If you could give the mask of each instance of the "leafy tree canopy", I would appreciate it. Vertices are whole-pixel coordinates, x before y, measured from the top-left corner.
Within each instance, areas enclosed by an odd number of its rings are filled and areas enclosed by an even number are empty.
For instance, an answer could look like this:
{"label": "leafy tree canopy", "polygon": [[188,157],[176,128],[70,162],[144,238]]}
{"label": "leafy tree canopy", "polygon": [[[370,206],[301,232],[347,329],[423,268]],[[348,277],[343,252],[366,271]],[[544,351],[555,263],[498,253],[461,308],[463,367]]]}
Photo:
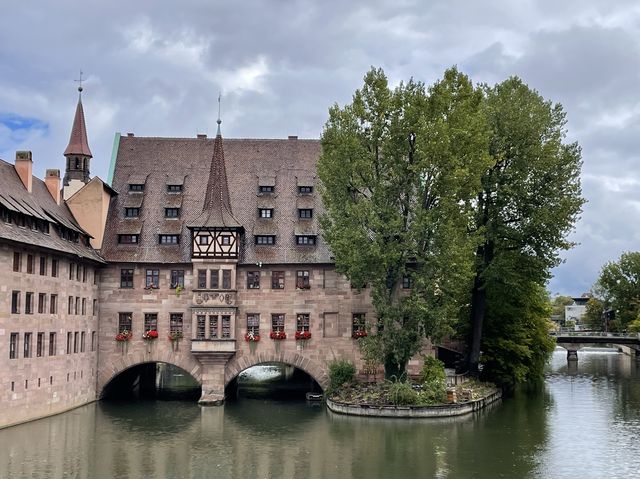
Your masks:
{"label": "leafy tree canopy", "polygon": [[629,323],[637,319],[640,313],[640,252],[624,252],[618,261],[605,264],[602,269],[599,278],[594,287],[594,293],[602,300],[605,310],[613,310],[615,314],[614,328],[625,329]]}

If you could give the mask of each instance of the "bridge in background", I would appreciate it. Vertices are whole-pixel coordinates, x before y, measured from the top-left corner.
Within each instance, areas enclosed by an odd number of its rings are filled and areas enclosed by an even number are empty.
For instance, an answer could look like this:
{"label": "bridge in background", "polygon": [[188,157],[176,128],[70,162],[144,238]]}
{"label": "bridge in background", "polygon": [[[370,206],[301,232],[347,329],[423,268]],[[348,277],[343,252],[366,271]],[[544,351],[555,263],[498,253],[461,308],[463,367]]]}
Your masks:
{"label": "bridge in background", "polygon": [[579,350],[585,347],[604,346],[618,347],[623,346],[634,352],[635,359],[640,360],[640,335],[636,333],[619,333],[588,331],[562,331],[556,332],[550,332],[551,335],[556,338],[557,345],[567,350],[567,360],[577,360]]}

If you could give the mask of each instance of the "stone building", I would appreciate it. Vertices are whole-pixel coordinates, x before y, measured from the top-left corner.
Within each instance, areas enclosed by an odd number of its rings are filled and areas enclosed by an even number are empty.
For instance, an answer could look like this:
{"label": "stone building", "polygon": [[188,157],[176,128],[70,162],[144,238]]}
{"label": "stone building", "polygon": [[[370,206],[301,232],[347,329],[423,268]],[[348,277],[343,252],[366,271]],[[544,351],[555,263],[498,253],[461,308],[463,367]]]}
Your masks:
{"label": "stone building", "polygon": [[[15,166],[1,162],[0,193],[3,217],[0,226],[3,278],[12,277],[1,289],[0,333],[8,337],[0,345],[5,393],[2,403],[21,411],[19,417],[0,412],[0,426],[56,412],[96,399],[117,375],[142,363],[165,362],[184,369],[202,385],[201,404],[221,404],[227,385],[249,366],[274,361],[293,365],[307,372],[322,388],[328,383],[327,363],[337,357],[353,360],[361,373],[368,373],[360,357],[357,340],[375,320],[368,289],[355,289],[335,270],[330,251],[319,232],[318,217],[323,212],[316,171],[321,142],[290,137],[284,140],[222,139],[219,123],[216,138],[150,138],[116,134],[109,185],[89,175],[90,154],[81,100],[79,101],[65,157],[67,161],[62,195],[58,171],[48,170],[45,183],[31,176],[31,156],[19,152]],[[24,304],[44,295],[46,304],[35,313],[33,305],[27,314]],[[22,348],[31,339],[37,354]],[[50,308],[51,296],[57,296],[58,309]],[[56,259],[57,275],[52,277],[52,260]],[[409,364],[414,370],[420,366],[417,359]],[[50,355],[50,337],[57,345]],[[11,313],[12,297],[19,305]]]}

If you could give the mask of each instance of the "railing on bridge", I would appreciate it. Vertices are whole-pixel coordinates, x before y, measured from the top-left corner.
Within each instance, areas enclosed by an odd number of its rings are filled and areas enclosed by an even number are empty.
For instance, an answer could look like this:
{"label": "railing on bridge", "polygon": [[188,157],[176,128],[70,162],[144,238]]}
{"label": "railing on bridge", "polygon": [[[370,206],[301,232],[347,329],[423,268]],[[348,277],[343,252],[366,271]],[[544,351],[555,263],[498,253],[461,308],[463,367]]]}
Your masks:
{"label": "railing on bridge", "polygon": [[551,331],[550,334],[552,336],[581,337],[588,338],[592,337],[595,338],[617,338],[640,339],[640,333],[623,333],[611,332],[589,331],[579,331],[563,329],[558,330],[560,331]]}

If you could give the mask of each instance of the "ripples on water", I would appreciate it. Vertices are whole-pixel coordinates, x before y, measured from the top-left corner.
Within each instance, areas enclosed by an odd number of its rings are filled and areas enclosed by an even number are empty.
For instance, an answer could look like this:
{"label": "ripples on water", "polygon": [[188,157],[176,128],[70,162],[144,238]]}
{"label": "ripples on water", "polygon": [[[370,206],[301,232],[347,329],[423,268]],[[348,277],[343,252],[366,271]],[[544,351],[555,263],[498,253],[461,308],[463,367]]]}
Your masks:
{"label": "ripples on water", "polygon": [[304,402],[241,399],[222,408],[201,408],[190,402],[160,402],[96,403],[61,415],[0,431],[0,477],[5,478],[340,478],[604,478],[633,477],[640,468],[640,383],[636,361],[617,353],[580,351],[578,364],[567,365],[565,351],[557,351],[549,365],[545,386],[535,391],[520,391],[515,397],[478,414],[457,419],[411,421],[340,416]]}

